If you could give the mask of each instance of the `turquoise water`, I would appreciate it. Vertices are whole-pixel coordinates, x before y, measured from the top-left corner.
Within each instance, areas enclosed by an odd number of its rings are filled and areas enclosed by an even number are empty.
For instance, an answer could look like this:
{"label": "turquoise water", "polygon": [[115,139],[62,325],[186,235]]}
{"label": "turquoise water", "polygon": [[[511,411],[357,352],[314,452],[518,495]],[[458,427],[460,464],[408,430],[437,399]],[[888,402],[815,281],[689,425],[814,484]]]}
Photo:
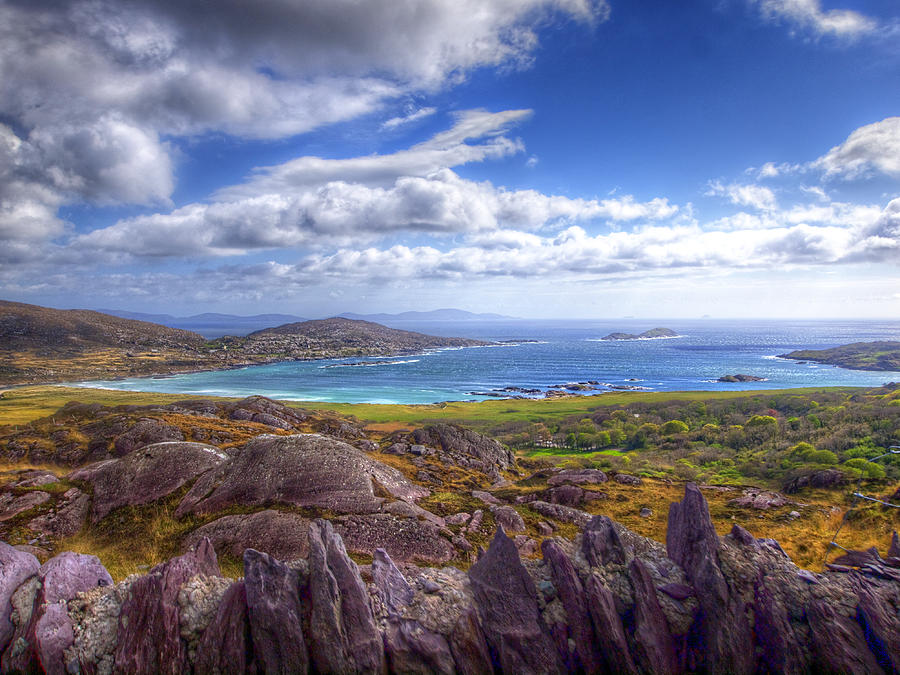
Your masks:
{"label": "turquoise water", "polygon": [[[778,354],[805,348],[825,348],[858,341],[900,340],[900,321],[730,321],[698,320],[534,321],[514,320],[498,322],[400,322],[393,327],[433,334],[496,340],[538,340],[534,343],[450,350],[401,357],[289,362],[226,371],[79,383],[75,386],[222,396],[264,395],[282,399],[344,402],[425,403],[454,400],[480,400],[488,397],[471,394],[512,386],[543,389],[560,383],[594,381],[617,386],[638,386],[655,391],[759,389],[837,385],[876,386],[889,381],[900,381],[900,372],[864,372],[774,358]],[[612,331],[638,333],[660,325],[678,331],[680,338],[617,342],[598,341]],[[727,384],[710,381],[727,374],[743,373],[768,378],[766,382]],[[349,365],[361,360],[378,364],[363,366]]]}

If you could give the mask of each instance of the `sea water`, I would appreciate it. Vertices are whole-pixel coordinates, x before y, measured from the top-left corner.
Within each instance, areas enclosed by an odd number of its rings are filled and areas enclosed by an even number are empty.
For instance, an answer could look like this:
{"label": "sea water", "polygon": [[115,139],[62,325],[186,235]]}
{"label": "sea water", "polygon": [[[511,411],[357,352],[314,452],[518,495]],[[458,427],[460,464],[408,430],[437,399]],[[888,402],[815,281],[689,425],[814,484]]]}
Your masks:
{"label": "sea water", "polygon": [[[828,386],[875,386],[900,379],[900,372],[867,372],[781,359],[777,355],[799,349],[821,349],[859,341],[900,340],[900,321],[795,321],[651,320],[623,319],[612,321],[585,321],[397,322],[392,327],[438,335],[476,338],[486,340],[534,340],[488,347],[441,350],[421,354],[379,358],[370,357],[277,363],[231,370],[168,376],[76,383],[80,386],[127,390],[225,396],[263,395],[279,399],[342,402],[415,403],[486,399],[484,393],[508,387],[545,389],[554,385],[588,381],[660,391],[704,390],[719,391]],[[639,333],[658,326],[674,329],[681,337],[630,341],[604,341],[599,339],[611,332]],[[739,373],[765,378],[764,382],[720,383],[714,380],[724,375]]]}

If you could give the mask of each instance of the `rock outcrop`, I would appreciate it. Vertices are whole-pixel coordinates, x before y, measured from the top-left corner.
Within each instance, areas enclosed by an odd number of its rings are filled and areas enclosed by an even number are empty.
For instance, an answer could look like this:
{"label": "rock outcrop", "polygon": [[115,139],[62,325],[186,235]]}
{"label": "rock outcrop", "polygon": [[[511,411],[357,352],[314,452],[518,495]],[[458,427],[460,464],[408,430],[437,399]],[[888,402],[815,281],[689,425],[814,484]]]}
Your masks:
{"label": "rock outcrop", "polygon": [[390,446],[390,451],[399,454],[433,455],[435,459],[446,465],[453,465],[482,472],[493,481],[501,480],[501,472],[512,469],[516,466],[514,454],[495,440],[473,431],[453,424],[440,423],[415,430],[407,434],[398,434],[392,439],[396,442]]}
{"label": "rock outcrop", "polygon": [[33,557],[0,543],[0,672],[101,673],[239,673],[286,672],[396,673],[567,672],[604,673],[897,672],[900,661],[900,558],[869,551],[847,556],[843,570],[816,574],[797,568],[772,539],[759,539],[737,526],[724,538],[715,533],[703,494],[689,484],[683,500],[671,508],[666,547],[637,535],[604,516],[593,517],[573,540],[547,539],[541,545],[543,560],[524,558],[501,528],[468,573],[452,568],[422,568],[393,560],[386,550],[375,549],[371,566],[358,567],[349,557],[337,527],[322,519],[308,522],[307,556],[287,564],[252,548],[243,553],[244,577],[236,582],[221,578],[212,545],[205,538],[183,556],[114,585],[96,558],[65,552],[39,568]]}

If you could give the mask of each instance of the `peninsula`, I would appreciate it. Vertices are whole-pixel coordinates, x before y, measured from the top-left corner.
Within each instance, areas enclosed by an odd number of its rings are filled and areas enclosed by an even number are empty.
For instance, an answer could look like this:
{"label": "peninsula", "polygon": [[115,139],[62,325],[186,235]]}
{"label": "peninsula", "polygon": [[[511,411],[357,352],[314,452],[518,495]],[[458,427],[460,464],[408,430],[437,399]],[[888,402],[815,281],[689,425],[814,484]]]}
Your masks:
{"label": "peninsula", "polygon": [[153,375],[232,368],[282,361],[371,356],[400,356],[434,349],[479,346],[490,343],[465,338],[441,337],[393,329],[371,322],[341,318],[296,322],[255,332],[243,337],[228,336],[209,341],[198,334],[153,323],[123,318],[87,310],[60,310],[0,300],[0,385],[24,384]]}
{"label": "peninsula", "polygon": [[781,358],[822,363],[849,369],[873,371],[900,371],[900,341],[877,341],[873,342],[859,342],[821,350],[798,350],[785,354],[777,355]]}

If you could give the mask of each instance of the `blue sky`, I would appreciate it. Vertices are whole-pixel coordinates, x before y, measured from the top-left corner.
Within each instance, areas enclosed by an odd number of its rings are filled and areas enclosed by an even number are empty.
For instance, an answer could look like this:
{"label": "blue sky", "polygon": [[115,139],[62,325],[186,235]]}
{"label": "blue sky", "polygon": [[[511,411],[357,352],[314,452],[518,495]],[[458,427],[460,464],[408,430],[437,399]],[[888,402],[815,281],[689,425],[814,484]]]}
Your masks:
{"label": "blue sky", "polygon": [[106,307],[177,314],[282,312],[310,316],[446,307],[537,317],[897,317],[900,304],[900,12],[896,0],[700,0],[690,3],[587,0],[388,0],[222,1],[214,6],[170,0],[0,0],[0,298],[60,307]]}

